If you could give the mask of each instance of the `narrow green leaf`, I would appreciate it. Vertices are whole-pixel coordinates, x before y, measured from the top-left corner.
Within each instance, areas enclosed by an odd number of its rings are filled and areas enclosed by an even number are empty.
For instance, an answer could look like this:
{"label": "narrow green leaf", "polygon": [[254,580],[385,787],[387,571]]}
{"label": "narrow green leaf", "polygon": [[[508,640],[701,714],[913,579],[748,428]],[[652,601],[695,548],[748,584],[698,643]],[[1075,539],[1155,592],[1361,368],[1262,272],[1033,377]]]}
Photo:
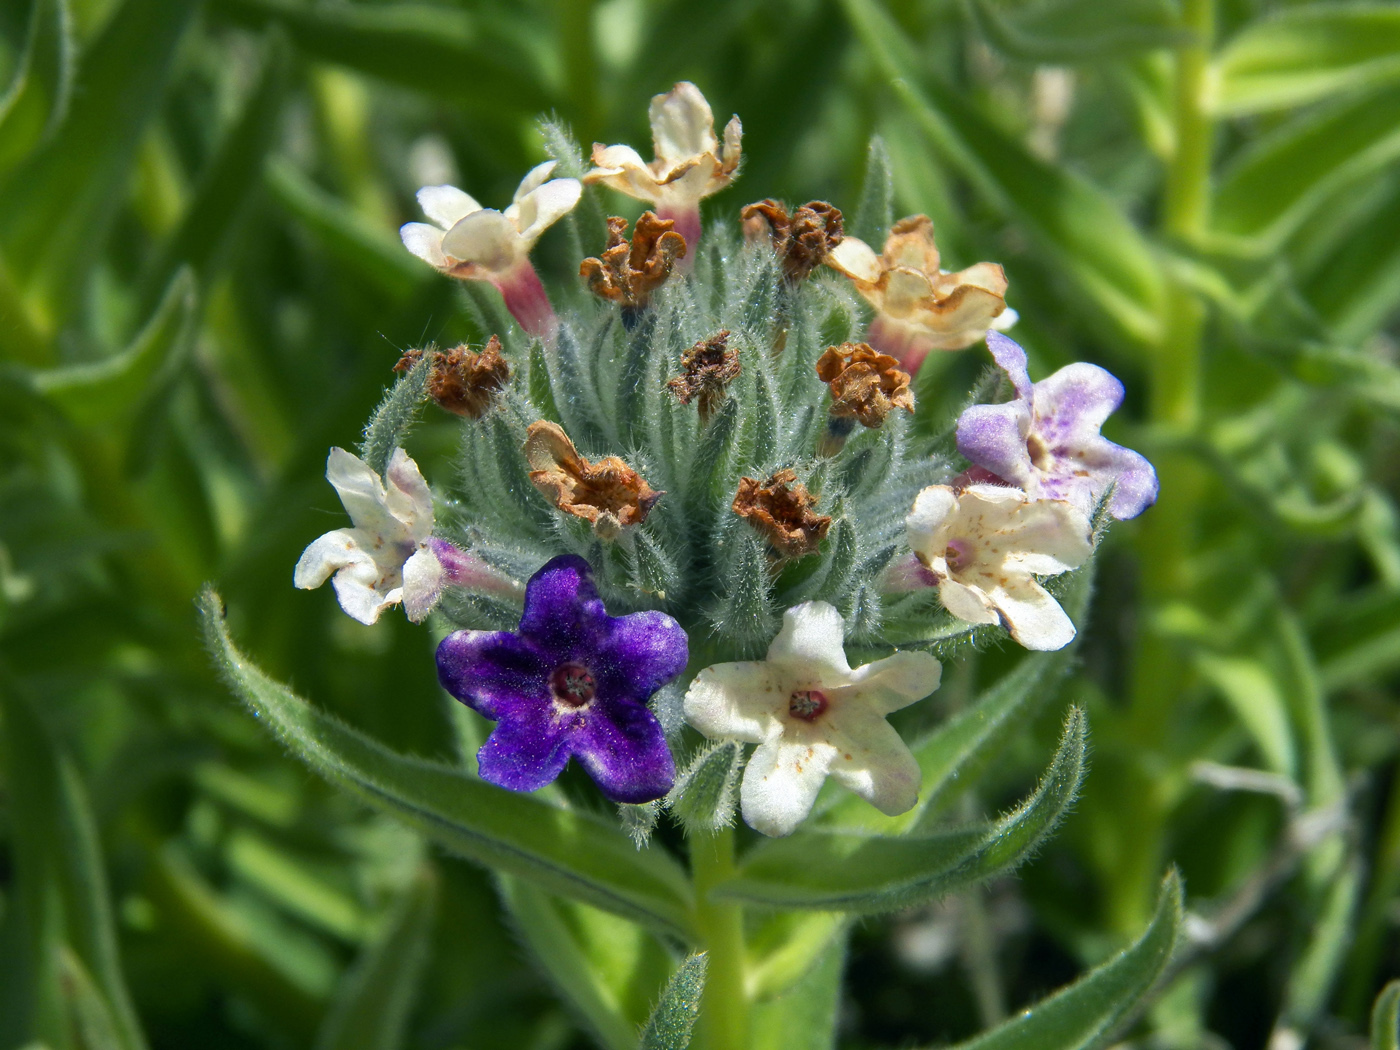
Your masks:
{"label": "narrow green leaf", "polygon": [[149,322],[126,349],[107,358],[93,362],[64,366],[35,373],[31,379],[35,388],[58,405],[72,420],[86,427],[130,416],[147,405],[180,369],[196,334],[198,305],[197,286],[193,275],[187,268],[174,275]]}
{"label": "narrow green leaf", "polygon": [[656,1008],[641,1034],[639,1050],[687,1050],[690,1044],[693,1027],[698,1016],[706,977],[707,958],[704,953],[688,956],[668,983]]}
{"label": "narrow green leaf", "polygon": [[959,1046],[956,1050],[1086,1050],[1103,1045],[1110,1034],[1139,1006],[1169,964],[1182,920],[1181,884],[1175,871],[1167,875],[1160,891],[1154,916],[1138,941],[1073,984],[1028,1009],[997,1028]]}
{"label": "narrow green leaf", "polygon": [[63,994],[68,1006],[71,1024],[81,1050],[125,1050],[118,1026],[111,1009],[91,976],[75,953],[65,945],[58,949],[59,971]]}
{"label": "narrow green leaf", "polygon": [[261,672],[235,647],[227,631],[219,596],[207,588],[199,600],[205,636],[218,667],[231,689],[295,755],[321,775],[469,859],[536,881],[550,890],[682,937],[689,936],[689,884],[679,864],[659,850],[640,851],[612,822],[594,814],[567,810],[533,796],[510,792],[472,778],[461,770],[399,755],[315,708]]}
{"label": "narrow green leaf", "polygon": [[409,431],[417,421],[419,410],[425,400],[429,363],[426,358],[420,360],[388,390],[368,422],[360,448],[361,457],[373,470],[383,475],[395,448],[402,447]]}
{"label": "narrow green leaf", "polygon": [[1400,980],[1391,980],[1376,998],[1371,1017],[1371,1050],[1400,1050]]}
{"label": "narrow green leaf", "polygon": [[1296,751],[1286,701],[1273,677],[1259,660],[1202,653],[1197,655],[1195,663],[1202,675],[1228,703],[1259,749],[1271,771],[1290,778],[1296,774]]}
{"label": "narrow green leaf", "polygon": [[743,752],[742,745],[734,741],[721,741],[707,746],[698,753],[680,775],[666,799],[667,808],[679,819],[688,831],[716,831],[732,823],[735,806],[735,793]]}
{"label": "narrow green leaf", "polygon": [[25,48],[9,88],[0,99],[0,172],[6,171],[21,161],[53,131],[66,115],[75,65],[72,20],[67,0],[37,0],[32,6]]}
{"label": "narrow green leaf", "polygon": [[742,858],[736,878],[717,886],[715,895],[764,905],[832,911],[881,912],[929,901],[1017,866],[1029,857],[1060,820],[1077,795],[1084,772],[1088,724],[1081,710],[1073,709],[1068,719],[1057,753],[1036,791],[1017,809],[991,825],[899,838],[812,830],[759,844]]}
{"label": "narrow green leaf", "polygon": [[964,0],[975,24],[993,46],[1011,57],[1030,62],[1068,64],[1136,55],[1140,52],[1173,47],[1188,36],[1179,25],[1174,6],[1164,0],[1122,0],[1106,6],[1097,0],[1068,0],[1021,9],[1014,13],[1003,11],[993,0]]}
{"label": "narrow green leaf", "polygon": [[1270,253],[1320,205],[1341,188],[1386,167],[1400,157],[1400,88],[1349,99],[1324,109],[1306,111],[1256,141],[1238,156],[1222,174],[1214,205],[1212,233],[1224,246],[1259,255]]}
{"label": "narrow green leaf", "polygon": [[889,152],[882,137],[876,135],[871,138],[868,148],[866,169],[860,202],[849,230],[850,234],[864,241],[879,251],[893,219],[894,201],[894,182]]}
{"label": "narrow green leaf", "polygon": [[1106,193],[1074,173],[1041,160],[983,116],[949,87],[917,77],[918,65],[902,32],[876,0],[841,0],[848,18],[889,85],[940,152],[949,156],[989,202],[1003,210],[1059,264],[1076,289],[1126,335],[1140,343],[1152,344],[1159,338],[1165,289],[1164,275],[1149,243]]}
{"label": "narrow green leaf", "polygon": [[1227,43],[1214,62],[1212,107],[1218,114],[1230,116],[1297,106],[1333,94],[1400,79],[1400,9],[1393,4],[1360,3],[1356,4],[1317,4],[1275,10],[1271,16],[1251,21]]}
{"label": "narrow green leaf", "polygon": [[437,891],[437,878],[430,868],[421,869],[398,897],[377,934],[341,982],[315,1043],[316,1050],[397,1050],[404,1045],[408,1020],[430,952]]}
{"label": "narrow green leaf", "polygon": [[1312,928],[1307,945],[1291,969],[1284,995],[1284,1002],[1277,1028],[1286,1028],[1300,1034],[1312,1031],[1325,1009],[1334,983],[1351,943],[1361,886],[1360,862],[1354,858],[1339,869],[1327,887],[1320,912]]}

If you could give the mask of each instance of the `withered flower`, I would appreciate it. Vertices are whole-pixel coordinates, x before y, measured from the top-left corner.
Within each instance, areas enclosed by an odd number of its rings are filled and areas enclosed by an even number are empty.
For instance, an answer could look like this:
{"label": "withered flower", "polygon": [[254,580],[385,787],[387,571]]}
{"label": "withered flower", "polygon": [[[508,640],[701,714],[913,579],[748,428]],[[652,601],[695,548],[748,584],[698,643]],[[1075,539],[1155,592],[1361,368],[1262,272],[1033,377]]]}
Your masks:
{"label": "withered flower", "polygon": [[722,330],[714,336],[696,343],[682,358],[683,374],[668,381],[667,387],[683,405],[689,405],[692,399],[696,400],[698,413],[701,423],[706,422],[724,399],[727,386],[741,371],[738,353],[728,348],[729,330]]}
{"label": "withered flower", "polygon": [[648,210],[638,218],[630,242],[626,235],[627,221],[620,217],[608,218],[608,245],[599,258],[584,258],[579,272],[588,282],[591,291],[599,297],[618,304],[626,310],[636,311],[645,307],[652,292],[661,286],[671,274],[675,262],[687,254],[686,240],[673,230],[674,220],[659,218]]}
{"label": "withered flower", "polygon": [[818,377],[829,386],[833,400],[830,413],[834,417],[853,417],[867,428],[879,428],[893,408],[902,408],[912,413],[914,409],[914,398],[909,386],[911,376],[898,368],[898,362],[894,357],[879,353],[865,343],[846,343],[829,347],[818,360],[815,367]]}
{"label": "withered flower", "polygon": [[825,201],[812,201],[797,208],[789,215],[783,203],[771,198],[744,207],[741,211],[745,238],[752,241],[767,238],[781,261],[785,279],[790,284],[797,284],[807,277],[843,239],[843,221],[841,211]]}
{"label": "withered flower", "polygon": [[498,391],[504,388],[510,377],[510,368],[501,353],[501,345],[497,336],[493,335],[479,353],[462,344],[447,351],[431,350],[408,350],[394,367],[395,372],[406,372],[426,355],[429,361],[427,392],[436,403],[455,414],[474,419],[481,418],[491,406]]}
{"label": "withered flower", "polygon": [[617,456],[608,456],[594,464],[582,457],[563,429],[553,422],[537,421],[529,426],[523,451],[531,468],[529,476],[536,487],[562,511],[589,521],[599,539],[615,539],[623,527],[640,524],[664,493],[652,490],[636,471]]}
{"label": "withered flower", "polygon": [[781,559],[797,559],[816,552],[821,541],[828,533],[832,518],[828,516],[815,514],[812,509],[818,500],[804,486],[796,481],[796,473],[789,468],[774,473],[765,483],[745,476],[740,479],[732,509],[767,540],[774,553]]}

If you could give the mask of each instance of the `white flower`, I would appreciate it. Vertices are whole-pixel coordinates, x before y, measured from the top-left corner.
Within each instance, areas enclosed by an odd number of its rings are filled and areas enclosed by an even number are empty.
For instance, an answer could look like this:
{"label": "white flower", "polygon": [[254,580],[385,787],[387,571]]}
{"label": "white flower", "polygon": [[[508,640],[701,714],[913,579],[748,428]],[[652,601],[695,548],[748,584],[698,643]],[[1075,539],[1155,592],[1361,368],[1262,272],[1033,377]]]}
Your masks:
{"label": "white flower", "polygon": [[742,128],[739,118],[733,116],[723,131],[723,144],[715,137],[713,112],[701,92],[690,82],[679,82],[670,92],[654,96],[648,109],[656,158],[649,165],[631,146],[595,144],[591,155],[595,168],[583,177],[587,183],[599,182],[632,197],[654,204],[664,219],[696,210],[699,200],[729,186],[740,163]]}
{"label": "white flower", "polygon": [[294,585],[305,590],[319,587],[334,573],[333,585],[343,610],[364,624],[374,624],[383,610],[402,601],[410,621],[423,621],[439,598],[447,574],[430,544],[434,517],[431,493],[416,463],[401,449],[394,450],[386,472],[387,486],[366,463],[338,446],[329,453],[326,473],[355,526],[331,531],[308,545],[294,571]]}
{"label": "white flower", "polygon": [[470,195],[452,185],[426,186],[419,190],[416,197],[425,214],[435,225],[412,222],[400,227],[403,244],[414,254],[443,272],[458,278],[499,281],[527,260],[528,254],[544,231],[576,205],[581,195],[581,183],[575,179],[548,179],[556,164],[550,160],[531,169],[516,191],[512,204],[503,212],[481,207]]}
{"label": "white flower", "polygon": [[1082,565],[1093,552],[1087,518],[1066,501],[1030,499],[1020,489],[975,483],[958,493],[950,486],[930,486],[920,492],[906,521],[908,542],[929,575],[929,584],[938,586],[941,602],[955,617],[974,623],[1003,622],[1014,639],[1028,649],[1051,650],[1062,648],[1075,637],[1075,627],[1059,604],[1035,579],[1033,575],[1055,575]]}
{"label": "white flower", "polygon": [[685,718],[707,737],[758,743],[746,768],[741,787],[741,810],[746,823],[768,836],[789,835],[808,814],[827,775],[889,815],[905,812],[917,802],[921,773],[915,758],[884,716],[928,695],[940,685],[941,664],[926,652],[903,652],[852,670],[843,651],[843,620],[837,609],[824,602],[809,602],[789,609],[764,661],[726,663],[705,668],[695,678],[684,699]]}

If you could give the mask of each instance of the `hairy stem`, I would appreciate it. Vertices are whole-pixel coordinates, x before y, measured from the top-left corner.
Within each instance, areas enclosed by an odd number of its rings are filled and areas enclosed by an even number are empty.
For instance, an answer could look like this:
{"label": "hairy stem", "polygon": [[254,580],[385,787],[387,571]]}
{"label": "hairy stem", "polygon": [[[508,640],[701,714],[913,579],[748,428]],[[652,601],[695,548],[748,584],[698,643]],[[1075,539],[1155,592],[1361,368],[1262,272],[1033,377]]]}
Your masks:
{"label": "hairy stem", "polygon": [[695,886],[697,924],[708,956],[707,978],[700,1019],[702,1046],[709,1050],[747,1050],[749,1035],[749,1005],[745,988],[745,948],[742,905],[708,900],[711,888],[733,875],[734,867],[734,830],[725,828],[715,832],[696,834],[691,840],[690,853]]}

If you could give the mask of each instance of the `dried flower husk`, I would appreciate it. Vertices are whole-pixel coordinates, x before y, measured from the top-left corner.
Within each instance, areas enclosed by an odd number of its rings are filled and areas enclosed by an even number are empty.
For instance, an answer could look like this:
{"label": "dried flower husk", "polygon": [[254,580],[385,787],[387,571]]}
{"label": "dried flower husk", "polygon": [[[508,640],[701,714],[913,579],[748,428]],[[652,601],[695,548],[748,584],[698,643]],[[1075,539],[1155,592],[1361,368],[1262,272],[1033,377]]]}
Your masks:
{"label": "dried flower husk", "polygon": [[429,396],[443,408],[458,415],[474,419],[481,418],[491,407],[498,392],[504,388],[510,377],[510,369],[501,352],[501,344],[497,336],[492,335],[481,351],[474,351],[464,343],[447,351],[431,350],[408,350],[393,369],[398,372],[405,372],[426,356],[430,362],[426,388]]}
{"label": "dried flower husk", "polygon": [[841,243],[844,237],[842,212],[826,201],[811,201],[794,209],[790,215],[783,203],[770,198],[744,207],[741,212],[745,237],[751,241],[767,238],[781,262],[785,279],[790,284],[796,284],[806,279],[823,261],[831,250]]}
{"label": "dried flower husk", "polygon": [[646,306],[652,293],[668,279],[676,262],[687,254],[685,238],[673,230],[674,220],[659,218],[648,210],[638,218],[629,242],[626,219],[614,216],[608,219],[608,242],[600,258],[591,257],[583,260],[579,273],[587,280],[591,292],[634,312]]}
{"label": "dried flower husk", "polygon": [[695,399],[699,417],[702,423],[706,422],[723,401],[727,386],[740,374],[741,366],[737,352],[728,347],[729,330],[723,330],[715,335],[696,343],[682,358],[682,374],[668,381],[668,388],[681,404],[688,405]]}
{"label": "dried flower husk", "polygon": [[731,508],[767,540],[773,552],[783,560],[797,559],[816,552],[829,530],[832,520],[830,516],[816,514],[813,510],[817,500],[797,479],[793,469],[782,469],[763,482],[747,477],[741,477]]}
{"label": "dried flower husk", "polygon": [[532,482],[560,510],[589,521],[600,539],[613,539],[626,527],[641,523],[664,493],[653,490],[637,472],[619,457],[609,456],[593,463],[582,457],[563,429],[552,421],[537,421],[529,426],[523,450],[531,469],[529,475]]}

